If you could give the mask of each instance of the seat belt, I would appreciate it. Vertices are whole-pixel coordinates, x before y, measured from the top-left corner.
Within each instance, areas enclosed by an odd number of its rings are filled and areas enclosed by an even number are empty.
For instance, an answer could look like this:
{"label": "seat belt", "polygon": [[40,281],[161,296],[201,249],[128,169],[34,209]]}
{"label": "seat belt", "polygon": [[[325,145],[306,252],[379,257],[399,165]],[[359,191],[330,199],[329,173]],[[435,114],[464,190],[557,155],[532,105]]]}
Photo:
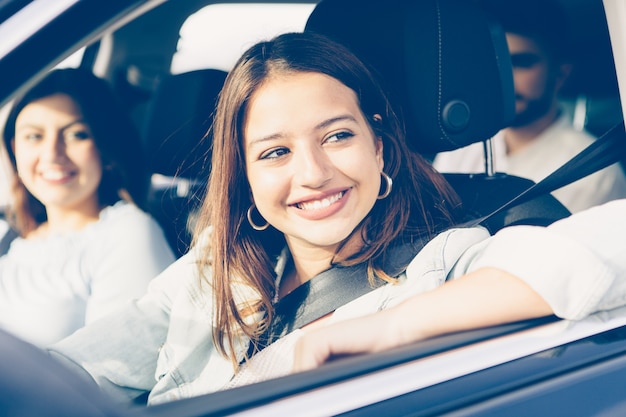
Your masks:
{"label": "seat belt", "polygon": [[[373,287],[368,281],[365,262],[351,266],[335,266],[317,275],[278,301],[275,306],[275,313],[267,331],[262,334],[256,347],[260,350],[294,330],[302,327],[322,317],[353,300],[384,284],[381,280]],[[479,225],[500,212],[544,194],[549,193],[617,162],[626,155],[626,139],[624,121],[615,126],[551,174],[489,214],[456,227],[471,227]],[[424,240],[411,244],[390,248],[382,269],[391,276],[397,276],[406,270],[407,266],[428,241]]]}
{"label": "seat belt", "polygon": [[492,212],[487,215],[463,224],[467,227],[480,224],[493,216],[510,208],[529,201],[539,196],[544,195],[576,181],[620,161],[626,157],[626,134],[624,120],[616,125],[564,164],[549,175]]}
{"label": "seat belt", "polygon": [[[363,262],[355,265],[347,266],[336,265],[318,274],[283,297],[276,303],[273,319],[268,328],[261,336],[256,344],[259,350],[265,347],[294,330],[302,327],[334,311],[341,306],[385,284],[383,280],[378,280],[372,285],[367,278],[367,264]],[[428,241],[428,239],[422,239],[390,248],[386,253],[382,269],[390,276],[395,277],[405,271],[407,266]]]}

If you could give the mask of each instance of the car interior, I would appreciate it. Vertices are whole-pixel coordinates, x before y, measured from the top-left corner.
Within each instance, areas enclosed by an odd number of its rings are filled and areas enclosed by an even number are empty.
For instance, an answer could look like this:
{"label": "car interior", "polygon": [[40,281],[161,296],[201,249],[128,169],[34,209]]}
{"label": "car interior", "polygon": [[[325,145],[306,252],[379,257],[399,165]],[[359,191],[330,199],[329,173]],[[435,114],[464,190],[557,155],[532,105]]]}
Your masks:
{"label": "car interior", "polygon": [[211,166],[211,158],[210,109],[214,108],[220,90],[226,77],[226,71],[215,69],[199,69],[163,78],[157,87],[148,105],[143,130],[143,139],[152,175],[152,185],[148,199],[149,209],[162,226],[170,244],[179,257],[188,249],[191,240],[193,214],[202,200]]}
{"label": "car interior", "polygon": [[[457,149],[475,142],[486,141],[511,120],[514,112],[511,66],[505,58],[508,53],[504,36],[498,24],[472,5],[459,1],[427,1],[408,4],[397,0],[364,3],[351,0],[324,0],[315,6],[303,30],[319,32],[349,46],[380,73],[404,115],[411,148],[430,157],[438,152]],[[210,112],[226,71],[205,68],[181,74],[161,77],[145,106],[144,139],[155,176],[150,202],[151,212],[161,222],[175,251],[180,255],[186,251],[190,242],[194,210],[201,199],[210,164]],[[475,219],[489,214],[533,185],[528,179],[487,171],[483,174],[444,174],[461,197],[468,215]],[[484,222],[492,232],[511,224],[529,224],[546,225],[569,214],[568,210],[548,193],[506,209]],[[610,105],[611,75],[595,85],[589,83],[569,88],[570,101],[588,126],[598,130],[610,128],[608,111],[598,111],[597,107]],[[578,80],[597,79],[580,73]],[[593,114],[604,114],[604,120],[594,119]],[[155,12],[167,12],[167,3]],[[603,65],[604,72],[613,65]]]}
{"label": "car interior", "polygon": [[[324,0],[318,4],[309,2],[295,3],[304,7],[294,28],[320,32],[346,44],[379,72],[404,115],[410,147],[430,158],[438,152],[457,149],[475,142],[485,142],[511,120],[514,112],[511,68],[506,43],[497,23],[471,5],[458,1],[427,1],[408,4],[397,0],[361,3],[350,0]],[[127,104],[141,131],[151,170],[152,184],[148,206],[151,213],[160,223],[175,253],[180,256],[189,248],[193,227],[193,214],[201,201],[210,169],[210,129],[212,109],[228,69],[222,63],[207,68],[207,58],[196,68],[173,74],[176,55],[188,39],[184,34],[184,25],[209,8],[220,5],[194,0],[181,5],[176,2],[165,2],[116,30],[107,33],[82,51],[80,64],[109,79]],[[606,26],[589,27],[590,39],[577,39],[587,47],[580,49],[585,54],[593,53],[594,65],[584,58],[565,91],[563,101],[571,110],[573,119],[583,128],[602,133],[621,120],[616,81]],[[533,185],[531,180],[489,170],[489,157],[486,153],[486,174],[445,174],[461,198],[469,216],[475,218],[489,214]],[[483,223],[492,230],[518,223],[546,225],[569,214],[566,208],[548,193],[502,211]],[[601,14],[602,8],[586,9],[570,7],[577,13]],[[115,52],[107,59],[107,51]]]}
{"label": "car interior", "polygon": [[[167,22],[168,27],[150,28],[150,35],[156,35],[150,46],[159,49],[154,51],[146,51],[143,43],[140,57],[120,57],[122,61],[131,63],[116,68],[113,64],[103,72],[114,79],[117,88],[127,102],[133,103],[132,109],[140,129],[150,167],[152,180],[148,201],[149,211],[160,223],[172,248],[177,256],[182,256],[190,247],[193,231],[194,215],[203,197],[210,170],[212,112],[227,73],[227,67],[235,62],[206,64],[211,59],[192,57],[201,63],[181,63],[178,55],[203,54],[207,53],[195,46],[190,52],[181,50],[183,42],[187,41],[185,25],[191,23],[196,26],[208,23],[193,21],[215,6],[205,0],[185,2],[185,7],[167,2],[149,12],[144,19]],[[135,38],[146,39],[145,27],[140,19],[110,34],[110,41],[121,50],[136,51],[132,44]],[[303,2],[299,8],[297,17],[303,22],[279,30],[280,14],[269,23],[277,33],[289,30],[300,30],[304,24],[304,18],[313,7],[311,3]],[[89,47],[95,49],[100,46],[96,44]],[[271,17],[269,9],[264,15]]]}
{"label": "car interior", "polygon": [[[295,2],[307,8],[299,30],[319,32],[348,46],[379,74],[405,119],[410,148],[428,156],[487,140],[511,121],[514,113],[512,70],[503,30],[471,2],[464,0],[423,0],[412,2],[401,0],[324,0]],[[178,47],[180,29],[188,18],[208,4],[206,0],[164,1],[145,14],[103,35],[80,52],[80,65],[92,68],[97,74],[110,80],[128,105],[141,131],[152,174],[149,210],[161,225],[176,255],[181,257],[191,245],[194,215],[203,197],[211,166],[211,114],[228,70],[217,65],[191,69],[175,74],[171,72],[171,61]],[[555,320],[549,318],[438,339],[417,349],[413,346],[371,358],[350,358],[304,375],[287,376],[283,385],[259,384],[188,400],[183,404],[173,403],[118,415],[163,415],[192,416],[230,413],[301,390],[309,390],[347,378]],[[603,17],[592,20],[603,22],[600,26],[589,26],[586,38],[577,39],[583,62],[562,96],[576,124],[599,135],[622,122],[619,134],[622,145],[612,148],[610,163],[616,160],[626,161],[626,143],[608,34]],[[513,224],[547,225],[571,213],[546,190],[516,205],[501,207],[534,185],[527,179],[490,171],[487,167],[485,174],[444,174],[461,198],[468,216],[476,220],[498,211],[482,223],[493,232]],[[597,7],[570,8],[576,22],[602,12],[600,1]],[[105,62],[108,50],[116,51]],[[9,243],[1,241],[0,250]]]}
{"label": "car interior", "polygon": [[[513,115],[512,68],[505,58],[508,52],[504,35],[497,24],[474,7],[458,1],[438,2],[432,1],[407,4],[400,1],[360,3],[350,0],[326,1],[317,5],[307,20],[304,30],[319,32],[349,46],[380,73],[404,115],[411,148],[425,155],[459,148],[475,142],[487,140],[510,121]],[[216,75],[219,70],[209,68],[161,78],[147,106],[144,128],[144,138],[155,175],[160,174],[161,183],[154,179],[150,205],[153,215],[160,220],[173,247],[179,255],[185,252],[190,242],[191,216],[202,196],[202,185],[206,183],[210,153],[210,112],[223,78]],[[531,186],[530,180],[501,173],[480,174],[445,174],[460,195],[466,210],[474,218],[487,215]],[[566,208],[548,193],[492,216],[485,224],[494,232],[503,226],[521,223],[546,225],[569,214]]]}

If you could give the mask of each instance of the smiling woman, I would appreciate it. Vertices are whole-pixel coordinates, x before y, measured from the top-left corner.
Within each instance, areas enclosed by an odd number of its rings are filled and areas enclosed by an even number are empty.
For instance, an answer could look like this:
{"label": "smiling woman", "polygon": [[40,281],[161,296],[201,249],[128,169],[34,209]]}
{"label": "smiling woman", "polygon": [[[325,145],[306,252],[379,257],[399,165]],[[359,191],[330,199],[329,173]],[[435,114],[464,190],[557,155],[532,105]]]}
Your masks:
{"label": "smiling woman", "polygon": [[[24,224],[25,235],[31,237],[38,235],[42,236],[56,232],[51,227],[61,231],[65,229],[79,229],[96,220],[100,211],[99,200],[96,192],[102,178],[102,168],[100,156],[89,127],[83,120],[82,114],[73,99],[64,94],[55,94],[35,101],[25,106],[16,118],[13,145],[17,171],[23,185],[46,209],[47,221],[29,232],[29,227]],[[71,215],[74,211],[77,215]]]}
{"label": "smiling woman", "polygon": [[[363,265],[362,282],[375,281],[380,288],[353,304],[341,305],[333,315],[354,314],[381,308],[423,281],[405,276],[402,266],[397,273],[386,267],[388,250],[405,245],[414,254],[429,239],[457,222],[455,195],[440,175],[419,155],[408,151],[398,119],[377,82],[363,64],[345,48],[317,35],[292,33],[250,47],[229,74],[220,96],[215,117],[212,167],[208,190],[196,229],[195,246],[153,282],[149,294],[133,307],[84,328],[54,347],[53,351],[86,369],[103,388],[116,396],[129,397],[148,391],[151,404],[228,388],[241,362],[256,356],[266,342],[264,333],[275,314],[275,303],[310,278],[334,266]],[[280,367],[260,376],[266,378],[290,371],[289,339],[285,339],[287,349]],[[465,242],[487,236],[483,229],[463,233]],[[106,364],[97,363],[96,357],[110,357]],[[177,375],[185,375],[182,391]]]}
{"label": "smiling woman", "polygon": [[[390,275],[391,283],[377,277],[370,289],[367,274],[369,255],[350,257],[352,246],[347,240],[330,268],[283,297],[298,263],[308,267],[317,256],[292,255],[284,234],[267,220],[272,216],[260,201],[284,192],[251,183],[261,178],[248,178],[248,158],[245,134],[248,98],[232,94],[238,99],[224,104],[221,123],[238,120],[220,135],[229,168],[207,206],[221,209],[220,234],[199,228],[193,251],[154,280],[148,294],[113,316],[91,324],[53,347],[53,357],[83,368],[107,391],[122,399],[141,397],[151,404],[229,388],[290,372],[293,347],[301,340],[300,370],[315,366],[336,354],[375,351],[412,340],[420,341],[394,350],[339,359],[313,370],[196,398],[117,413],[136,416],[265,415],[496,415],[549,414],[558,411],[581,415],[626,415],[623,391],[626,381],[625,309],[597,313],[578,322],[549,318],[456,333],[455,328],[480,325],[475,314],[497,321],[555,311],[561,317],[577,318],[624,302],[624,275],[609,271],[626,263],[624,203],[608,206],[548,228],[515,227],[495,238],[481,229],[447,229],[429,241],[404,272],[394,273],[384,261],[396,259],[395,241],[378,252],[380,270]],[[506,80],[490,69],[492,60],[505,71],[504,37],[488,39],[483,49],[477,41],[486,23],[468,7],[476,2],[444,0],[418,2],[322,0],[319,5],[357,5],[319,19],[365,46],[365,59],[380,51],[384,62],[402,73],[392,79],[411,99],[402,115],[417,122],[432,119],[435,128],[446,101],[434,93],[449,92],[454,100],[470,89],[472,119],[480,126],[458,134],[415,126],[407,140],[413,148],[433,153],[435,140],[488,137],[506,118]],[[45,71],[80,46],[88,44],[80,68],[90,68],[119,88],[140,123],[157,78],[168,77],[181,23],[193,12],[214,1],[113,0],[104,2],[75,2],[47,26],[25,15],[11,23],[33,34],[26,39],[12,40],[14,31],[4,31],[3,46],[14,44],[15,52],[0,57],[0,99],[5,104],[37,82]],[[340,102],[355,100],[371,133],[364,142],[381,141],[383,166],[366,173],[347,169],[349,162],[333,155],[361,137],[349,120],[337,120],[340,129],[319,135],[309,167],[305,163],[279,183],[293,183],[287,205],[300,214],[353,203],[344,178],[353,181],[370,176],[380,188],[369,212],[358,229],[384,232],[380,218],[399,220],[407,207],[397,193],[416,197],[405,172],[393,167],[407,164],[404,154],[396,165],[392,152],[395,138],[386,135],[395,118],[380,105],[369,105],[370,85],[346,85],[337,73],[330,77],[349,90]],[[69,374],[26,355],[30,350],[2,339],[0,346],[16,346],[12,352],[2,348],[0,409],[12,413],[6,403],[38,407],[21,415],[53,415],[63,403],[62,415],[92,415],[79,407],[87,401],[100,402],[97,390],[57,390],[73,380]],[[281,319],[300,318],[302,302],[293,296],[312,287],[324,276],[338,277],[329,284],[344,283],[341,273],[352,271],[369,293],[339,306],[326,318],[303,328],[300,320],[286,323],[290,334],[277,333],[278,341],[263,349],[265,328],[280,329]],[[294,138],[262,151],[268,172],[303,156],[300,144],[316,136],[296,127]],[[561,0],[580,18],[578,49],[599,50],[593,31],[598,22],[588,6],[603,8],[597,0]],[[215,338],[218,298],[234,326],[221,334],[227,355],[220,355]],[[320,193],[300,192],[297,176],[310,169],[309,178],[331,178]],[[214,292],[213,267],[228,269],[232,298]],[[623,0],[603,0],[618,30],[626,20]],[[428,218],[436,208],[410,205],[414,218],[445,229],[446,222]],[[475,271],[482,266],[506,270],[485,286],[477,284]],[[498,205],[518,193],[505,185],[480,200]],[[260,293],[243,280],[260,276],[270,299],[265,313]],[[257,91],[271,83],[245,86],[245,77],[231,79],[229,91]],[[146,76],[130,92],[125,76],[135,66]],[[313,111],[314,100],[300,107],[298,117],[330,119]],[[334,54],[318,61],[326,69],[342,65],[345,56]],[[312,304],[329,302],[339,291],[331,284],[329,297],[310,292]],[[454,333],[421,341],[433,332],[445,320]],[[7,2],[42,9],[49,8],[49,0]],[[363,19],[362,9],[370,9],[389,26]],[[207,44],[194,58],[222,57]],[[218,22],[236,29],[241,22],[237,14]],[[255,332],[253,344],[237,322],[238,317]],[[172,107],[194,107],[194,100],[172,99]],[[218,35],[204,37],[221,43],[232,35],[218,31]],[[169,142],[184,155],[192,155],[177,139]],[[248,4],[230,0],[226,4],[247,11]],[[108,246],[93,256],[100,260],[109,258]],[[296,70],[282,77],[285,83],[302,75]],[[213,103],[199,112],[213,119]],[[619,36],[611,36],[611,45],[624,49]],[[309,221],[319,228],[332,215]],[[513,288],[507,274],[523,275]],[[229,350],[227,337],[232,334],[238,350]],[[531,312],[519,308],[518,302],[540,308]],[[34,320],[43,321],[48,317],[30,310]],[[602,67],[598,59],[588,59],[590,67]],[[377,245],[379,240],[364,236],[364,243]],[[225,256],[213,256],[216,247],[224,248]],[[273,42],[263,47],[266,52],[277,51]],[[232,365],[229,354],[246,361]],[[385,59],[396,49],[400,60]],[[294,307],[290,316],[280,308],[286,305]],[[290,129],[284,129],[260,135],[264,138]],[[130,241],[129,228],[118,234]],[[588,81],[604,79],[594,71]],[[294,231],[308,238],[314,231]],[[80,377],[75,386],[89,388]],[[501,303],[503,310],[493,309],[493,301]],[[431,33],[444,42],[431,42]],[[366,157],[370,170],[375,159]],[[114,404],[108,396],[101,402]]]}
{"label": "smiling woman", "polygon": [[[483,227],[453,227],[460,219],[455,196],[445,181],[420,155],[408,151],[401,125],[376,79],[350,51],[322,36],[308,32],[285,34],[255,45],[245,52],[227,77],[215,114],[212,170],[192,249],[154,280],[147,295],[132,306],[85,327],[51,348],[52,355],[80,372],[87,372],[105,391],[127,401],[146,394],[150,404],[213,392],[291,373],[295,345],[308,332],[328,327],[327,336],[342,329],[329,324],[387,309],[390,314],[374,316],[376,324],[400,311],[418,311],[411,315],[416,328],[407,340],[398,340],[399,323],[380,327],[381,342],[391,345],[425,337],[552,314],[576,319],[601,309],[617,306],[624,292],[623,280],[605,274],[597,278],[570,263],[564,274],[554,274],[547,260],[554,253],[537,243],[544,239],[589,266],[603,265],[603,260],[543,228],[517,229],[491,237]],[[333,302],[334,292],[317,300],[311,286],[330,276],[332,290],[352,281],[360,282],[365,292],[350,291],[325,314],[300,321],[299,312],[309,304]],[[530,257],[516,257],[511,245],[527,242]],[[411,303],[405,300],[423,293],[424,303]],[[315,364],[327,358],[314,348]],[[528,266],[527,258],[538,259],[539,268]],[[312,299],[299,298],[303,292],[312,294]],[[311,362],[298,362],[303,369],[311,366]],[[286,308],[297,313],[282,314]],[[591,300],[586,296],[595,287]],[[344,280],[352,272],[353,281]]]}
{"label": "smiling woman", "polygon": [[[247,171],[253,200],[260,214],[274,227],[283,233],[294,259],[307,259],[306,253],[313,250],[322,251],[331,256],[373,208],[379,194],[384,165],[382,139],[376,136],[360,109],[354,92],[336,79],[317,73],[284,74],[274,69],[275,74],[253,93],[248,105],[244,141]],[[296,274],[282,281],[279,295],[284,295],[319,272],[319,267],[300,265]],[[301,112],[301,108],[309,108],[308,112]],[[323,260],[324,265],[329,265],[331,261]]]}
{"label": "smiling woman", "polygon": [[20,235],[0,259],[0,324],[23,338],[41,345],[48,345],[70,334],[79,327],[115,309],[132,298],[142,295],[151,279],[173,261],[173,256],[156,222],[137,207],[143,203],[146,184],[138,142],[131,124],[116,102],[105,82],[85,70],[66,69],[54,71],[16,102],[9,115],[4,132],[4,142],[14,171],[13,202],[8,211],[8,219]]}

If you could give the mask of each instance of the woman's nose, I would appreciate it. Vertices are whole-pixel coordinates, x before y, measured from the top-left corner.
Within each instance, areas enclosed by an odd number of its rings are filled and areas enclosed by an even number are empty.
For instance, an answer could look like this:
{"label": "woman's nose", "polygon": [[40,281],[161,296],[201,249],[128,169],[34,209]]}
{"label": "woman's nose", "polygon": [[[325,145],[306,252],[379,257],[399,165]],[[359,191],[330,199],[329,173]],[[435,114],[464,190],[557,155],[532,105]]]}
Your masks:
{"label": "woman's nose", "polygon": [[42,153],[42,159],[49,161],[55,161],[61,158],[65,157],[65,143],[64,139],[60,133],[52,132],[48,134],[43,142]]}
{"label": "woman's nose", "polygon": [[332,178],[333,168],[333,163],[326,153],[321,149],[309,149],[305,151],[301,151],[299,157],[295,159],[295,167],[296,177],[300,185],[312,188],[318,188],[324,185]]}

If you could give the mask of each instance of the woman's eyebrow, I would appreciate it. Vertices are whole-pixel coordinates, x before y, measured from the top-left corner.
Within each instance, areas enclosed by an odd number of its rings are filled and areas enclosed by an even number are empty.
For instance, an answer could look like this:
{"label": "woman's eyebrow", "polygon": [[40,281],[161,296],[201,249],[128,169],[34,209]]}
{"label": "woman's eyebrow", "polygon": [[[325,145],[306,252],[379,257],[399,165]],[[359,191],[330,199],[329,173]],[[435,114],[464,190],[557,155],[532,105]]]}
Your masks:
{"label": "woman's eyebrow", "polygon": [[16,124],[15,128],[15,132],[16,131],[23,129],[31,128],[36,129],[41,129],[43,128],[39,125],[32,123],[22,123],[20,124]]}
{"label": "woman's eyebrow", "polygon": [[356,123],[357,123],[357,121],[355,117],[349,114],[348,114],[337,116],[323,121],[316,126],[316,129],[322,129],[327,127],[337,122],[344,121],[350,121]]}
{"label": "woman's eyebrow", "polygon": [[[329,118],[321,122],[315,126],[315,130],[318,130],[326,128],[337,122],[346,121],[357,123],[357,121],[355,117],[349,114]],[[250,140],[249,145],[247,146],[251,147],[257,144],[264,142],[282,138],[284,135],[280,132],[278,132],[254,139]]]}
{"label": "woman's eyebrow", "polygon": [[276,133],[250,140],[249,143],[248,147],[251,147],[264,142],[273,140],[281,138],[284,136],[282,133]]}
{"label": "woman's eyebrow", "polygon": [[[16,131],[22,129],[26,128],[43,129],[44,127],[40,125],[35,122],[26,122],[28,123],[17,124],[15,128]],[[84,119],[77,119],[63,126],[61,126],[59,130],[63,131],[77,124],[83,124],[87,125],[87,124]]]}
{"label": "woman's eyebrow", "polygon": [[82,118],[71,122],[63,126],[62,126],[60,130],[64,131],[65,130],[74,126],[74,125],[81,124],[88,126],[87,122],[83,119]]}

